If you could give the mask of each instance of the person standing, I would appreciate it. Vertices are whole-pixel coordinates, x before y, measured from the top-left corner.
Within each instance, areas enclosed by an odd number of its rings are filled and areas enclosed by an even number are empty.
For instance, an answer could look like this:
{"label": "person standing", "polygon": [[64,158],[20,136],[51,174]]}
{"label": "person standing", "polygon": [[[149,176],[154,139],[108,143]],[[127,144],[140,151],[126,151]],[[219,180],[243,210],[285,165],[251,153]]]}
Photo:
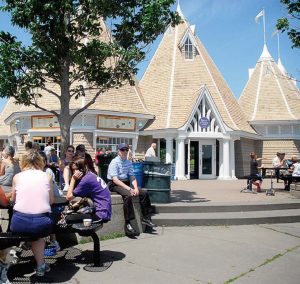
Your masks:
{"label": "person standing", "polygon": [[49,139],[47,142],[47,144],[45,148],[44,147],[44,152],[47,158],[49,158],[52,147],[53,149],[53,144],[51,140]]}
{"label": "person standing", "polygon": [[150,199],[147,191],[138,188],[137,180],[135,178],[133,169],[132,162],[127,159],[127,156],[129,148],[127,144],[122,143],[118,145],[118,156],[113,159],[109,165],[108,170],[107,176],[108,182],[108,186],[111,192],[115,192],[121,195],[124,202],[123,206],[125,222],[125,232],[127,236],[134,236],[136,233],[131,225],[130,221],[135,219],[133,204],[133,200],[131,199],[135,196],[138,196],[140,201],[142,213],[142,224],[152,228],[156,226],[151,222],[151,211],[152,211]]}
{"label": "person standing", "polygon": [[156,157],[156,155],[155,151],[157,146],[156,143],[152,143],[151,145],[146,152],[145,157],[145,158],[148,157]]}

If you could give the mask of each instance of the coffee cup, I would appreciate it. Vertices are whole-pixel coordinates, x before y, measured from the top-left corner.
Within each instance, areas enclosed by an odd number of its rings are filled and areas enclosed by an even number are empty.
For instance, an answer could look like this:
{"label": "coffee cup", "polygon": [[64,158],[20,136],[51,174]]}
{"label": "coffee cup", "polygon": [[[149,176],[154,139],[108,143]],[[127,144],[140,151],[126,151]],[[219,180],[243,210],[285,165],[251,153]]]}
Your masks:
{"label": "coffee cup", "polygon": [[83,219],[83,225],[86,227],[88,227],[92,225],[92,219]]}

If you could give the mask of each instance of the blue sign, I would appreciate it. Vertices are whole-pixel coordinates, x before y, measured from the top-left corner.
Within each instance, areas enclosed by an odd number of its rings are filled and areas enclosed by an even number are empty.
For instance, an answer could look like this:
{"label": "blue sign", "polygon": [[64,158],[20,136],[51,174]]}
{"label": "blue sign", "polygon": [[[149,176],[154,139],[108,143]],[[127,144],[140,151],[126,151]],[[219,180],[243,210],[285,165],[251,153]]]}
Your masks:
{"label": "blue sign", "polygon": [[208,128],[210,124],[210,120],[209,122],[208,118],[205,117],[201,117],[199,123],[202,129],[203,128]]}

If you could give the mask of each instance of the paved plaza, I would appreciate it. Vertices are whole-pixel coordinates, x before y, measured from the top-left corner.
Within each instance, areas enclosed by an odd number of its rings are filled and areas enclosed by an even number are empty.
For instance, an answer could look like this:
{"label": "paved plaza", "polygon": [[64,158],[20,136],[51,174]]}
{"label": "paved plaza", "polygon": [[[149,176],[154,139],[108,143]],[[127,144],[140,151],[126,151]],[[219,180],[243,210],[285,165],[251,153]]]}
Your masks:
{"label": "paved plaza", "polygon": [[[11,268],[9,276],[12,283],[103,283],[108,284],[129,283],[136,284],[147,283],[151,284],[170,283],[174,284],[203,283],[270,283],[274,284],[279,283],[299,284],[300,272],[298,267],[300,262],[300,223],[279,224],[243,225],[238,226],[158,227],[155,233],[149,234],[145,233],[134,239],[123,237],[109,240],[101,241],[101,261],[103,265],[98,272],[88,272],[84,270],[84,266],[91,261],[92,243],[82,244],[62,250],[57,256],[46,259],[51,265],[52,271],[42,280],[34,278],[33,271],[34,265],[25,257],[22,262]],[[200,181],[172,182],[172,204],[190,204],[201,206],[212,203],[245,203],[250,202],[269,203],[300,202],[288,193],[280,190],[282,184],[275,184],[278,189],[274,197],[269,197],[264,194],[244,194],[239,192],[240,187],[245,184],[244,180],[237,181]],[[265,180],[265,189],[270,180]]]}

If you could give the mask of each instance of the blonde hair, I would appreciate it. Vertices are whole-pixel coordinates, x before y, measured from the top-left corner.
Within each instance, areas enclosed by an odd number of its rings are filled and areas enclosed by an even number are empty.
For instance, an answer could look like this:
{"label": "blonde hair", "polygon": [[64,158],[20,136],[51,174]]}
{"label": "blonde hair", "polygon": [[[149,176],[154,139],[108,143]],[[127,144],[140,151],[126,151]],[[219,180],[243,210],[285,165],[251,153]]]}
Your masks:
{"label": "blonde hair", "polygon": [[29,168],[35,168],[33,169],[43,170],[43,169],[45,165],[44,161],[41,155],[37,152],[33,150],[30,150],[24,153],[21,159],[20,166],[22,170]]}
{"label": "blonde hair", "polygon": [[292,155],[291,159],[293,163],[294,162],[297,162],[298,160],[298,159],[297,155]]}

